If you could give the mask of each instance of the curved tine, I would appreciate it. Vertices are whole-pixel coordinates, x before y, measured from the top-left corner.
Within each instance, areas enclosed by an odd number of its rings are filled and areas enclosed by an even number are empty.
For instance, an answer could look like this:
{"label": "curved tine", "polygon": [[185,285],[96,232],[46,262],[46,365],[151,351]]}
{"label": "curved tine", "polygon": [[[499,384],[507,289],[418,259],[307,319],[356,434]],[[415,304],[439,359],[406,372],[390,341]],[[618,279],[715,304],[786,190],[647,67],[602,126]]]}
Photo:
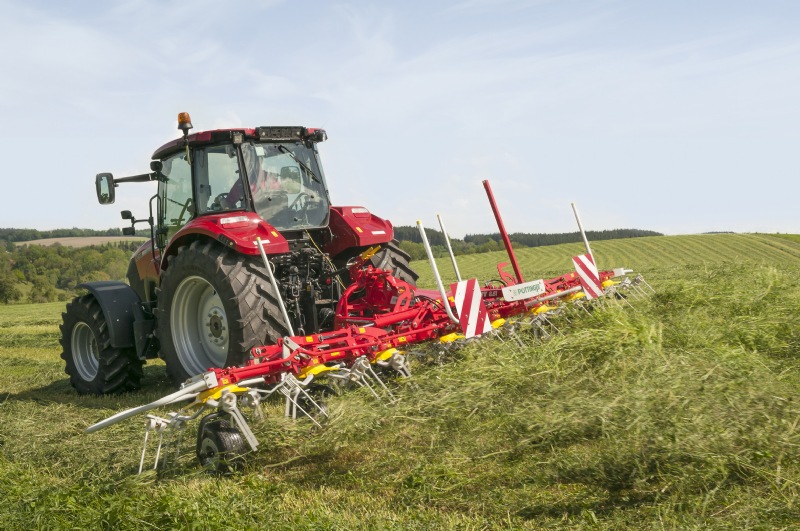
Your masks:
{"label": "curved tine", "polygon": [[101,429],[109,426],[136,415],[155,408],[170,404],[183,398],[189,398],[188,395],[207,387],[206,381],[199,381],[187,387],[148,404],[129,409],[118,413],[89,427],[84,431],[87,433],[92,433]]}

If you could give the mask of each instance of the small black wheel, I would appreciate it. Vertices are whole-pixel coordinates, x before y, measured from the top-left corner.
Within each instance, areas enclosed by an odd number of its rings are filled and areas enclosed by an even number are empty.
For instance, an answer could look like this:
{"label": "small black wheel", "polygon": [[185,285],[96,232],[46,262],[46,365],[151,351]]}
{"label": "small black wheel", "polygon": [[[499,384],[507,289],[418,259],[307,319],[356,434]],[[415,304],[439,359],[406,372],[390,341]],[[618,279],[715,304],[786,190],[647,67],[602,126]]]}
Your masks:
{"label": "small black wheel", "polygon": [[133,348],[115,348],[111,346],[108,325],[105,320],[101,306],[91,294],[77,297],[68,305],[62,316],[63,322],[60,327],[62,351],[61,358],[66,362],[65,371],[70,377],[70,383],[80,394],[109,394],[135,390],[139,389],[142,376],[142,361],[137,358]]}
{"label": "small black wheel", "polygon": [[204,469],[212,473],[221,474],[230,474],[242,469],[244,465],[245,443],[239,431],[226,420],[220,419],[204,422],[210,417],[216,417],[216,413],[204,418],[199,430],[196,451],[199,462]]}

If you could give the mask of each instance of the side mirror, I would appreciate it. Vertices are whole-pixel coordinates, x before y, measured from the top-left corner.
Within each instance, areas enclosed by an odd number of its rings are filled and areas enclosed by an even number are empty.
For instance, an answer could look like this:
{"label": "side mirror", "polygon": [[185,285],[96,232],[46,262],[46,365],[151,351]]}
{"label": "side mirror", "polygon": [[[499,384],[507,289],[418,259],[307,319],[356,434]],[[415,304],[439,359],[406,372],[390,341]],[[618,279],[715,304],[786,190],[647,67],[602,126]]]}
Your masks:
{"label": "side mirror", "polygon": [[121,218],[124,220],[132,220],[133,218],[131,211],[127,210],[123,210],[125,211],[121,211]]}
{"label": "side mirror", "polygon": [[162,161],[158,160],[154,160],[150,162],[150,168],[152,172],[159,173],[163,170],[163,165]]}
{"label": "side mirror", "polygon": [[122,229],[122,234],[126,236],[134,236],[136,231],[134,227],[125,227],[123,228]]}
{"label": "side mirror", "polygon": [[96,191],[99,204],[113,204],[115,200],[115,186],[113,175],[110,173],[100,173],[96,175]]}

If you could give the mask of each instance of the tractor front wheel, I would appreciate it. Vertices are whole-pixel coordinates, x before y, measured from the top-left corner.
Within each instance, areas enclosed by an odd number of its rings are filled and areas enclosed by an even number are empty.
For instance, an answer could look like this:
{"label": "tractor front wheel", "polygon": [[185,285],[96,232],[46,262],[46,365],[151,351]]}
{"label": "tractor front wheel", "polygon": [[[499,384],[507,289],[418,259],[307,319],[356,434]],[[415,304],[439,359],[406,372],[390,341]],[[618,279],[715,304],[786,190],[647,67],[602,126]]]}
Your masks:
{"label": "tractor front wheel", "polygon": [[112,348],[108,328],[101,306],[91,294],[75,298],[66,308],[66,312],[62,314],[63,322],[60,327],[62,351],[61,357],[66,363],[65,371],[70,377],[70,383],[80,394],[108,394],[135,390],[139,389],[142,375],[142,361],[137,358],[133,348]]}
{"label": "tractor front wheel", "polygon": [[409,265],[410,259],[410,255],[401,249],[397,240],[392,240],[391,242],[381,245],[381,249],[372,257],[371,261],[374,267],[391,272],[393,276],[415,287],[419,275]]}

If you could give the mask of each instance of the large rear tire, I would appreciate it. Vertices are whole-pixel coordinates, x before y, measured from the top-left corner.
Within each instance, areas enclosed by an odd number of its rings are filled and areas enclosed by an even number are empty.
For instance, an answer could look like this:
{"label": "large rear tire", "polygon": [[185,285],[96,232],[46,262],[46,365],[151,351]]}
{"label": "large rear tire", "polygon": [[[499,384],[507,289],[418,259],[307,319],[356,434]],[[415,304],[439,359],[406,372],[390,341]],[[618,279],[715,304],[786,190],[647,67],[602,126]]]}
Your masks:
{"label": "large rear tire", "polygon": [[108,328],[101,306],[91,294],[75,298],[67,307],[62,316],[63,322],[60,327],[62,351],[61,357],[66,363],[65,371],[70,377],[70,383],[80,394],[107,394],[138,390],[142,376],[142,361],[137,358],[133,348],[115,348],[111,346]]}
{"label": "large rear tire", "polygon": [[210,241],[195,241],[189,245],[180,247],[163,272],[158,297],[158,334],[161,346],[161,356],[165,361],[168,375],[176,385],[211,368],[239,365],[245,361],[252,347],[275,343],[278,338],[287,334],[287,328],[280,315],[276,292],[270,281],[260,258],[243,255]]}
{"label": "large rear tire", "polygon": [[409,265],[410,259],[410,255],[401,249],[397,240],[393,240],[390,242],[382,245],[380,250],[373,256],[371,260],[374,267],[392,272],[393,276],[415,287],[419,275]]}

